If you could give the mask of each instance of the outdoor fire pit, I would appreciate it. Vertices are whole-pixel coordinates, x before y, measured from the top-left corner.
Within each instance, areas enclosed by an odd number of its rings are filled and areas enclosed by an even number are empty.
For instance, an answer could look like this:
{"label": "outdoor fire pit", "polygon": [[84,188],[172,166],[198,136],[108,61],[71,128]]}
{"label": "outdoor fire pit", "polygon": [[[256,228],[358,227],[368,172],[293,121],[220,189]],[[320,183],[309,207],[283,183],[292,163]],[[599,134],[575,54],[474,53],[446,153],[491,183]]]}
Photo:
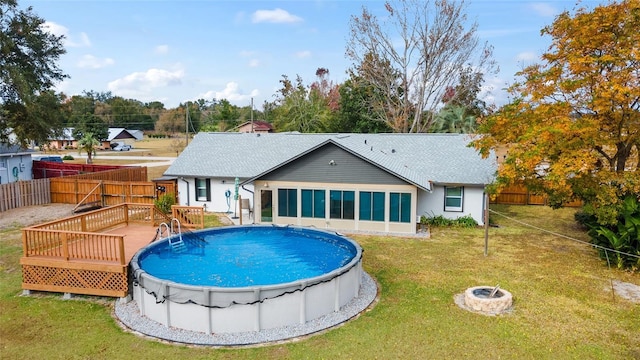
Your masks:
{"label": "outdoor fire pit", "polygon": [[467,289],[464,293],[464,306],[470,310],[492,315],[503,313],[511,307],[513,303],[513,298],[511,293],[502,289],[498,286],[493,287],[487,286],[478,286]]}

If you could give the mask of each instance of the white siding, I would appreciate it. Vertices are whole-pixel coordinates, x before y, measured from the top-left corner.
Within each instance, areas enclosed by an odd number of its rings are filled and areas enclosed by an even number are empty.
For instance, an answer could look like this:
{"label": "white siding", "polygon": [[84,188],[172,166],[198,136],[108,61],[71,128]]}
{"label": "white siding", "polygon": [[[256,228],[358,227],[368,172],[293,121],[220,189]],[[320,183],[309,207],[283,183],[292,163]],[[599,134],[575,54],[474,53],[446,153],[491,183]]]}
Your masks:
{"label": "white siding", "polygon": [[[206,206],[206,212],[229,212],[239,211],[239,204],[237,208],[234,199],[235,188],[234,183],[234,179],[230,179],[210,178],[210,189],[211,201],[197,201],[195,193],[195,178],[178,178],[178,193],[180,205],[199,206]],[[239,186],[239,194],[243,199],[248,198],[253,206],[253,194],[249,191],[245,190]],[[249,190],[253,191],[253,184],[248,184],[243,187]],[[228,204],[225,193],[228,189],[231,194]]]}
{"label": "white siding", "polygon": [[446,218],[451,219],[455,219],[462,216],[471,215],[480,225],[484,225],[483,216],[484,192],[484,187],[470,186],[464,186],[463,203],[463,212],[453,211],[444,211],[445,193],[445,186],[434,186],[431,193],[425,191],[419,190],[418,195],[418,204],[417,215],[418,217],[423,215],[429,217],[437,216],[441,215]]}

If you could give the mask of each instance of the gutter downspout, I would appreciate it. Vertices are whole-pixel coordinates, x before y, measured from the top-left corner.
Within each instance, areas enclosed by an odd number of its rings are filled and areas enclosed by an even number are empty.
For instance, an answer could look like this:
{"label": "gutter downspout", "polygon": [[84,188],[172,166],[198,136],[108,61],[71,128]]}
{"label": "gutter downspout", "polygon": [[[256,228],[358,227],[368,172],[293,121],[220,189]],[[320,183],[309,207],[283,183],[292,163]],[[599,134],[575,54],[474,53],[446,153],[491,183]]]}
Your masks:
{"label": "gutter downspout", "polygon": [[190,183],[187,180],[186,181],[184,177],[180,177],[180,180],[184,181],[187,185],[187,200],[186,205],[189,206],[190,206],[190,196],[189,187]]}
{"label": "gutter downspout", "polygon": [[241,188],[246,191],[251,193],[254,194],[254,191],[248,190],[250,189],[245,188],[245,184],[244,184],[240,186],[242,187]]}

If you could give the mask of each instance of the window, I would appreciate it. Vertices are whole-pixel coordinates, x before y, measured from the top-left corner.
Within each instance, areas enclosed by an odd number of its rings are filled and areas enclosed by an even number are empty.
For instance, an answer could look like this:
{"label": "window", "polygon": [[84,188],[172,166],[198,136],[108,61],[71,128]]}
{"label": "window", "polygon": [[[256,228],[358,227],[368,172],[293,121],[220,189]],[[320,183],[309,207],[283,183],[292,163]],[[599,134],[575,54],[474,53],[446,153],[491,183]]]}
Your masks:
{"label": "window", "polygon": [[445,211],[456,211],[460,212],[463,211],[463,187],[445,187]]}
{"label": "window", "polygon": [[311,218],[325,218],[325,190],[320,190],[302,189],[301,194],[302,217]]}
{"label": "window", "polygon": [[210,189],[210,179],[195,178],[195,187],[196,201],[209,201],[211,200]]}
{"label": "window", "polygon": [[390,193],[390,222],[396,222],[409,223],[411,220],[411,194],[407,193]]}
{"label": "window", "polygon": [[278,189],[278,216],[289,217],[297,217],[297,189]]}
{"label": "window", "polygon": [[385,193],[381,192],[360,192],[360,197],[359,214],[360,220],[377,221],[384,221]]}
{"label": "window", "polygon": [[355,191],[348,191],[330,190],[330,218],[339,219],[354,219],[355,197]]}

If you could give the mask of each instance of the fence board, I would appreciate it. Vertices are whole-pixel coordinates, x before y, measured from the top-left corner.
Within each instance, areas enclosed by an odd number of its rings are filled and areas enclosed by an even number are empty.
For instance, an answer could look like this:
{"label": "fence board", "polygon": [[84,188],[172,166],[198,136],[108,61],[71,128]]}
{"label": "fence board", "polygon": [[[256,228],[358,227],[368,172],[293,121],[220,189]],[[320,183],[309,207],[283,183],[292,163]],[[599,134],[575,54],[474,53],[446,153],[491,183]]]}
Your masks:
{"label": "fence board", "polygon": [[45,204],[51,203],[50,188],[50,183],[48,179],[37,179],[39,180],[21,181],[0,185],[0,212],[20,207]]}

